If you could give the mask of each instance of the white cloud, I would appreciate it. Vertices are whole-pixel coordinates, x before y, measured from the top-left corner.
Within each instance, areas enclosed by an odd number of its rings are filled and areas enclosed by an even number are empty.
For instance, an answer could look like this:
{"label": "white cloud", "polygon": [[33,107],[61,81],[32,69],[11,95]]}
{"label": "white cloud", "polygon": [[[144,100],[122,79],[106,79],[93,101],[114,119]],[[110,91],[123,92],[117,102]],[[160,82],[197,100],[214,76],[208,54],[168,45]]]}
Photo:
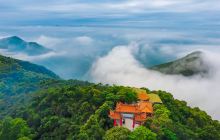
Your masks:
{"label": "white cloud", "polygon": [[[35,38],[35,42],[37,42],[43,45],[44,47],[52,49],[53,50],[49,52],[44,54],[37,55],[31,56],[33,55],[29,55],[23,52],[13,52],[9,51],[6,49],[0,49],[0,53],[6,56],[9,56],[18,59],[33,62],[41,63],[45,61],[47,61],[46,62],[52,58],[66,59],[67,58],[70,60],[76,57],[82,57],[86,55],[87,57],[93,50],[95,48],[91,48],[92,50],[89,50],[88,47],[90,48],[92,44],[94,40],[90,37],[86,36],[81,36],[65,38],[61,38],[48,36],[44,35],[40,35],[39,37]],[[53,67],[60,67],[59,65],[55,65],[53,63],[55,62],[48,62],[54,65],[53,66]],[[55,72],[57,68],[54,70]],[[67,72],[68,71],[66,71],[63,73]],[[70,72],[68,72],[68,73],[72,73]],[[75,68],[70,68],[73,69]]]}
{"label": "white cloud", "polygon": [[206,52],[206,60],[210,63],[215,66],[215,69],[210,77],[203,78],[199,76],[196,76],[188,78],[181,76],[174,76],[166,75],[153,71],[147,69],[136,60],[133,54],[133,50],[138,49],[137,45],[130,45],[128,46],[118,46],[114,48],[105,56],[98,59],[93,65],[90,71],[90,76],[94,82],[99,82],[111,84],[127,85],[130,86],[145,87],[149,88],[153,90],[163,90],[171,92],[176,98],[185,100],[192,106],[198,106],[202,109],[206,110],[214,119],[220,119],[220,114],[219,109],[220,105],[219,101],[220,95],[219,93],[220,89],[219,82],[220,84],[220,72],[219,74],[220,66],[220,59],[219,55],[212,52]]}
{"label": "white cloud", "polygon": [[81,44],[84,45],[90,45],[94,42],[92,38],[87,36],[79,36],[81,37],[76,37],[75,40]]}
{"label": "white cloud", "polygon": [[40,37],[38,37],[35,41],[49,48],[54,49],[56,49],[54,47],[58,45],[56,44],[59,44],[63,42],[63,39],[59,38],[52,37],[44,35],[40,35]]}
{"label": "white cloud", "polygon": [[48,53],[37,55],[32,56],[25,54],[27,53],[17,52],[9,52],[8,50],[4,49],[0,49],[0,53],[6,56],[11,57],[22,60],[28,61],[32,61],[32,62],[36,61],[40,61],[46,59],[47,59],[54,56],[61,56],[65,54],[59,53],[57,53],[53,51],[48,52]]}
{"label": "white cloud", "polygon": [[[77,55],[81,55],[86,53],[84,52],[87,52],[88,47],[91,47],[95,41],[94,39],[88,36],[72,36],[64,38],[65,37],[54,37],[43,35],[40,36],[36,38],[38,39],[35,39],[36,42],[38,42],[43,45],[51,49],[61,53],[65,55],[72,56]],[[84,51],[79,51],[82,50]]]}

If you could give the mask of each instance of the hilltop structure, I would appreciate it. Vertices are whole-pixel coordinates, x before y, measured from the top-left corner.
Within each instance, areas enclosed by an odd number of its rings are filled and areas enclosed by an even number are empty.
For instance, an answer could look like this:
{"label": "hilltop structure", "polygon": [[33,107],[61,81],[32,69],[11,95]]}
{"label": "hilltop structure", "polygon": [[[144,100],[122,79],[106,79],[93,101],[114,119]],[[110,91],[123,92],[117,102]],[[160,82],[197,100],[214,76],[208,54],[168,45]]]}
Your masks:
{"label": "hilltop structure", "polygon": [[118,102],[114,111],[112,110],[110,111],[109,116],[110,118],[114,120],[114,126],[122,126],[126,127],[131,130],[132,130],[136,127],[140,126],[141,125],[150,117],[152,117],[153,113],[153,105],[157,103],[163,103],[157,94],[147,94],[145,90],[135,89],[135,90],[137,93],[138,97],[138,101],[137,103],[129,104]]}

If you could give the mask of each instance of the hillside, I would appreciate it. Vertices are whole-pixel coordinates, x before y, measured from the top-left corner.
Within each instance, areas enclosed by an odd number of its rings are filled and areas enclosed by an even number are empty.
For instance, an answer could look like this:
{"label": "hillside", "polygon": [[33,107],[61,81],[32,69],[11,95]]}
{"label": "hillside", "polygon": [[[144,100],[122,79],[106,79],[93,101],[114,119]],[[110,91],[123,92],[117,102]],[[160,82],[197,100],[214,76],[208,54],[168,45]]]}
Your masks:
{"label": "hillside", "polygon": [[165,74],[181,74],[185,76],[190,76],[194,75],[199,74],[203,75],[208,73],[208,67],[206,63],[204,62],[203,57],[202,58],[203,53],[199,51],[197,51],[192,53],[191,53],[184,57],[170,62],[154,66],[150,68],[150,69],[158,71]]}
{"label": "hillside", "polygon": [[[65,139],[82,140],[143,140],[147,139],[156,140],[184,140],[188,139],[203,140],[220,140],[220,122],[214,120],[205,112],[196,107],[194,108],[189,107],[185,101],[181,101],[173,98],[172,94],[162,91],[151,91],[145,87],[141,89],[121,86],[112,86],[99,84],[95,84],[87,82],[74,80],[61,80],[57,75],[43,67],[23,61],[3,56],[0,55],[0,116],[0,140],[29,140],[31,139],[36,140],[53,139],[61,140]],[[153,106],[153,116],[149,118],[142,126],[137,128],[133,132],[123,127],[113,127],[113,121],[108,115],[110,110],[115,108],[117,102],[129,103],[133,103],[137,101],[137,92],[145,91],[148,93],[153,93],[160,97],[163,104],[157,104]],[[31,94],[21,94],[23,93],[33,93]]]}
{"label": "hillside", "polygon": [[1,39],[0,40],[0,49],[4,49],[9,52],[11,52],[18,53],[16,52],[24,53],[30,55],[38,55],[47,53],[51,51],[52,50],[48,49],[41,45],[37,43],[33,42],[27,42],[20,38],[16,36],[11,36],[13,37],[9,37]]}
{"label": "hillside", "polygon": [[0,55],[0,80],[1,78],[0,85],[0,93],[5,95],[10,95],[23,93],[27,93],[39,89],[39,83],[44,80],[53,79],[58,79],[59,77],[55,74],[49,70],[42,66],[37,65],[24,61],[23,61]]}
{"label": "hillside", "polygon": [[[128,87],[118,86],[110,86],[77,81],[52,81],[43,84],[49,88],[38,92],[38,93],[25,95],[31,97],[31,101],[25,106],[22,106],[22,103],[17,103],[16,107],[13,112],[7,114],[15,119],[5,118],[0,121],[0,139],[11,138],[12,133],[15,139],[20,137],[28,139],[55,139],[59,140],[63,139],[84,140],[99,140],[103,139],[108,140],[135,140],[150,139],[154,140],[158,139],[169,140],[167,139],[177,140],[195,139],[204,140],[220,140],[220,125],[218,121],[212,120],[210,116],[198,108],[190,108],[185,101],[175,100],[171,94],[163,91],[150,91],[146,88],[142,88],[149,93],[155,93],[161,97],[163,104],[154,105],[154,116],[148,120],[143,126],[136,129],[132,132],[125,128],[121,127],[113,127],[113,121],[108,116],[109,110],[114,108],[117,102],[120,101],[130,103],[137,100],[137,96],[135,92]],[[15,121],[20,122],[16,124],[22,126],[18,128],[16,132],[13,131]],[[1,132],[7,131],[4,135]],[[20,129],[24,130],[26,131],[20,131]]]}

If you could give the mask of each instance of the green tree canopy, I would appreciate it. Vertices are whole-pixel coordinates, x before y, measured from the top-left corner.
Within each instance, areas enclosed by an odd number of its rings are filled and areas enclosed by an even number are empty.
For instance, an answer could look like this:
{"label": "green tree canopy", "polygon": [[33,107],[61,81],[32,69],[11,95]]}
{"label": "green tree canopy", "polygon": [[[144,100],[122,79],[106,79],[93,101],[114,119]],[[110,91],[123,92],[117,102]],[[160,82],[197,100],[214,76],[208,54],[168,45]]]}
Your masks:
{"label": "green tree canopy", "polygon": [[26,122],[26,121],[21,118],[17,118],[13,119],[9,117],[7,118],[6,118],[0,122],[0,140],[12,140],[23,139],[27,139],[31,138],[31,130],[28,126]]}
{"label": "green tree canopy", "polygon": [[129,140],[156,140],[157,136],[157,134],[155,133],[143,126],[140,126],[137,128],[132,132],[131,133],[129,136]]}
{"label": "green tree canopy", "polygon": [[131,134],[130,130],[126,129],[128,128],[122,127],[114,127],[110,129],[106,132],[104,139],[107,140],[127,140],[129,137],[130,132]]}

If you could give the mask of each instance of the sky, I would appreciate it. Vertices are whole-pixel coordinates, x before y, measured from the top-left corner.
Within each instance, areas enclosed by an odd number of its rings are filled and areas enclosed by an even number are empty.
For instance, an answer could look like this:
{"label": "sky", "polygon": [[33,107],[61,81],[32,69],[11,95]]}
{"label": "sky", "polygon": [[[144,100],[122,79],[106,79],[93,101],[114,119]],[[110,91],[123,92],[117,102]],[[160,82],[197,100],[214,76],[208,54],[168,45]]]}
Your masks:
{"label": "sky", "polygon": [[[220,98],[218,82],[220,83],[220,48],[220,0],[64,0],[60,1],[56,0],[0,0],[0,38],[17,35],[26,41],[34,41],[54,51],[42,55],[32,56],[24,53],[10,52],[7,50],[0,50],[1,54],[43,65],[65,79],[75,79],[86,80],[97,83],[116,84],[142,87],[143,86],[153,90],[159,89],[169,91],[178,99],[185,100],[192,106],[198,106],[208,112],[214,118],[220,120],[220,114],[218,110],[220,103],[216,100]],[[201,77],[197,76],[188,78],[179,75],[171,76],[148,70],[148,67],[180,58],[192,52],[199,50],[205,52],[207,62],[213,66],[212,74],[208,77]],[[211,92],[214,98],[210,98],[209,92]]]}
{"label": "sky", "polygon": [[[61,0],[63,1],[51,0],[46,1],[44,0],[37,0],[33,1],[27,0],[6,0],[8,1],[2,0],[0,2],[0,16],[1,20],[0,25],[26,25],[63,26],[86,25],[95,26],[99,25],[108,26],[151,26],[156,23],[157,24],[153,26],[159,26],[166,23],[170,24],[162,26],[179,26],[176,24],[181,24],[181,26],[202,26],[206,25],[219,26],[219,22],[212,22],[212,20],[219,20],[218,14],[220,7],[220,1],[216,0],[183,0],[185,1],[177,0],[110,0],[95,0],[91,1],[87,0]],[[200,21],[202,23],[195,24]],[[163,23],[158,23],[159,20]]]}

